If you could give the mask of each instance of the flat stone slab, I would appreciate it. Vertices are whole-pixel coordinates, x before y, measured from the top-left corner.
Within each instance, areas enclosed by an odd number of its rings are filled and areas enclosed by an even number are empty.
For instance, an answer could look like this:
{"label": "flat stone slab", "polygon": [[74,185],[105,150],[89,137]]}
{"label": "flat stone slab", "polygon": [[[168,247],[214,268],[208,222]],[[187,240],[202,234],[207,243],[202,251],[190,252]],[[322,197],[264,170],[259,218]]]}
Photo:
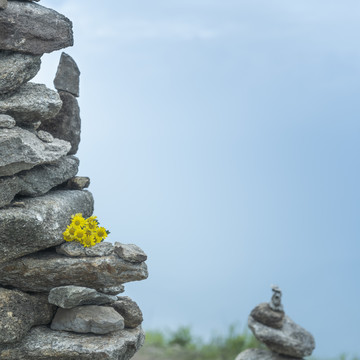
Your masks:
{"label": "flat stone slab", "polygon": [[62,106],[59,112],[56,116],[43,121],[39,128],[39,129],[44,130],[50,133],[55,137],[70,142],[71,148],[68,154],[75,154],[77,151],[79,146],[80,140],[81,127],[80,110],[77,99],[71,94],[60,90],[59,95],[62,102]]}
{"label": "flat stone slab", "polygon": [[283,311],[276,311],[272,309],[271,308],[268,303],[261,303],[253,309],[250,315],[254,318],[253,319],[267,326],[274,328],[281,329],[283,325],[284,313]]}
{"label": "flat stone slab", "polygon": [[46,295],[30,295],[17,290],[9,290],[4,288],[0,288],[0,343],[10,343],[20,341],[31,328],[33,326],[50,324],[51,321],[55,312],[56,307],[48,303]]}
{"label": "flat stone slab", "polygon": [[235,360],[301,360],[301,359],[277,354],[268,350],[252,349],[247,349],[238,355]]}
{"label": "flat stone slab", "polygon": [[0,344],[0,359],[13,360],[47,360],[127,360],[131,359],[135,353],[143,344],[145,337],[143,330],[139,327],[135,329],[127,329],[110,333],[106,335],[83,334],[79,334],[63,331],[54,331],[44,326],[39,326],[32,329],[24,338],[21,342],[11,345],[6,345]]}
{"label": "flat stone slab", "polygon": [[98,291],[105,287],[118,286],[127,282],[143,280],[148,277],[147,267],[145,263],[135,264],[127,262],[119,258],[115,255],[100,257],[83,257],[73,258],[60,255],[53,251],[45,251],[29,255],[0,265],[0,284],[13,286],[24,291],[41,292],[48,292],[55,287],[70,285],[80,286],[92,288]]}
{"label": "flat stone slab", "polygon": [[143,320],[143,315],[141,310],[135,301],[133,301],[130,297],[124,296],[118,296],[116,301],[110,305],[124,318],[126,328],[135,328],[141,324]]}
{"label": "flat stone slab", "polygon": [[147,256],[141,248],[136,245],[132,244],[124,244],[117,242],[115,242],[114,246],[114,250],[117,255],[121,258],[127,261],[135,263],[140,263],[147,260]]}
{"label": "flat stone slab", "polygon": [[81,244],[77,242],[67,242],[62,244],[56,248],[56,253],[72,257],[87,256],[95,257],[100,256],[107,256],[112,254],[114,250],[113,243],[103,241],[103,242],[97,244],[91,247],[85,247]]}
{"label": "flat stone slab", "polygon": [[53,330],[72,331],[78,333],[84,333],[107,334],[114,331],[118,331],[124,329],[124,320],[120,314],[115,311],[112,307],[99,306],[95,305],[86,305],[68,309],[59,308],[51,324],[51,329]]}
{"label": "flat stone slab", "polygon": [[26,171],[23,171],[13,176],[0,178],[0,208],[11,203],[16,195],[29,196],[38,196],[46,194],[49,191],[56,186],[75,176],[78,171],[79,162],[78,158],[71,156],[61,158],[53,163],[49,164],[40,165]]}
{"label": "flat stone slab", "polygon": [[123,285],[119,285],[117,286],[105,287],[97,289],[101,292],[110,295],[116,295],[125,291],[125,289]]}
{"label": "flat stone slab", "polygon": [[[87,217],[91,216],[93,209],[93,198],[90,192],[86,191],[70,191],[63,190],[59,191],[52,191],[44,196],[32,198],[22,198],[23,207],[13,207],[0,209],[0,264],[43,249],[61,244],[64,240],[62,234],[71,220],[71,215],[78,213],[83,213],[83,216]],[[27,288],[31,291],[31,286]],[[55,285],[50,288],[58,286]]]}
{"label": "flat stone slab", "polygon": [[38,55],[25,54],[16,52],[0,51],[0,94],[4,94],[15,90],[25,83],[33,78],[37,74],[40,69],[41,61],[41,57]]}
{"label": "flat stone slab", "polygon": [[117,301],[117,297],[105,294],[99,292],[94,289],[83,287],[70,285],[68,286],[64,286],[53,288],[50,292],[48,298],[48,302],[57,306],[64,309],[68,309],[83,305],[100,305],[112,303]]}
{"label": "flat stone slab", "polygon": [[76,63],[71,56],[63,52],[61,55],[60,61],[58,66],[56,75],[54,80],[54,84],[55,88],[59,91],[64,91],[68,92],[77,97],[79,97],[79,89],[80,71]]}
{"label": "flat stone slab", "polygon": [[248,325],[256,338],[267,346],[270,350],[283,355],[300,358],[311,355],[315,347],[315,341],[313,336],[307,331],[298,325],[286,315],[284,317],[282,329],[275,329],[267,326],[257,321],[250,315],[248,319]]}
{"label": "flat stone slab", "polygon": [[32,127],[34,123],[40,122],[53,117],[59,112],[62,106],[62,102],[58,93],[55,91],[48,88],[44,85],[29,82],[21,86],[19,89],[12,93],[0,96],[0,113],[11,115],[15,120],[18,126],[28,127]]}
{"label": "flat stone slab", "polygon": [[70,149],[70,144],[63,140],[55,139],[50,143],[43,141],[35,134],[19,127],[15,127],[10,129],[2,129],[0,132],[0,177],[13,175],[21,171],[30,169],[38,165],[54,162],[67,154]]}
{"label": "flat stone slab", "polygon": [[48,53],[73,45],[73,39],[72,24],[69,19],[53,10],[30,2],[25,2],[9,1],[6,9],[0,12],[0,49],[35,54],[39,54]]}

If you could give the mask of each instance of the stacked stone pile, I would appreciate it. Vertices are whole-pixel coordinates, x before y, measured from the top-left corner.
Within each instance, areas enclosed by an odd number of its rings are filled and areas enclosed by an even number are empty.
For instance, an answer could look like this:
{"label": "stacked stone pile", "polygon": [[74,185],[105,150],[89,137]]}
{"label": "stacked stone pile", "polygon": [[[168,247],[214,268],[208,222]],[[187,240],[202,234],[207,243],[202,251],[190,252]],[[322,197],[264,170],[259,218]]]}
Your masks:
{"label": "stacked stone pile", "polygon": [[79,161],[75,156],[80,140],[80,114],[77,98],[79,94],[79,68],[68,54],[62,53],[54,84],[57,91],[49,89],[44,85],[28,82],[39,72],[42,54],[73,45],[72,22],[64,16],[30,1],[12,1],[0,0],[0,359],[12,360],[51,359],[65,360],[76,359],[99,359],[123,360],[130,359],[144,341],[144,335],[141,328],[142,314],[137,304],[128,297],[117,295],[124,291],[123,283],[147,279],[146,254],[135,245],[103,242],[85,249],[80,243],[64,242],[63,234],[73,215],[81,212],[85,218],[91,216],[93,211],[93,198],[90,192],[84,189],[89,185],[89,178],[77,176]]}
{"label": "stacked stone pile", "polygon": [[312,335],[289,318],[284,312],[281,302],[281,291],[277,286],[273,286],[273,295],[270,303],[262,303],[254,308],[249,316],[248,325],[257,339],[266,345],[269,350],[249,349],[239,354],[235,360],[298,360],[311,355],[315,347],[315,341]]}

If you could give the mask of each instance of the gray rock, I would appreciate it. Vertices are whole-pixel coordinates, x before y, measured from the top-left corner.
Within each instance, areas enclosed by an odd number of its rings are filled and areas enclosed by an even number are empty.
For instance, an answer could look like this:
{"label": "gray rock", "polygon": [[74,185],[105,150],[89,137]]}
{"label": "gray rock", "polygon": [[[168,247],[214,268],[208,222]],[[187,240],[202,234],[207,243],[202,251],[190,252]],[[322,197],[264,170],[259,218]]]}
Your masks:
{"label": "gray rock", "polygon": [[121,315],[116,312],[114,308],[94,305],[86,305],[68,309],[59,308],[51,324],[51,330],[68,331],[72,331],[78,333],[84,333],[107,334],[114,331],[118,331],[124,329],[124,320]]}
{"label": "gray rock", "polygon": [[258,322],[250,315],[248,319],[248,325],[257,339],[262,342],[271,350],[280,354],[300,358],[307,356],[310,356],[315,347],[315,341],[312,335],[294,322],[286,315],[284,317],[283,327],[280,329],[275,329],[262,324]]}
{"label": "gray rock", "polygon": [[33,254],[0,265],[0,284],[6,286],[10,285],[24,291],[43,292],[49,292],[52,288],[61,286],[72,285],[93,288],[101,292],[100,289],[105,287],[118,286],[124,283],[146,279],[148,275],[147,268],[145,263],[137,264],[126,262],[114,255],[99,257],[81,257],[75,258],[69,257],[65,257],[54,252],[48,252],[45,251]]}
{"label": "gray rock", "polygon": [[17,290],[11,290],[0,288],[0,343],[9,343],[18,341],[22,339],[32,326],[39,325],[45,325],[50,323],[53,317],[55,310],[55,306],[48,304],[46,295],[30,295]]}
{"label": "gray rock", "polygon": [[46,143],[39,139],[36,135],[29,131],[18,127],[15,127],[11,129],[2,129],[0,132],[0,176],[10,176],[24,170],[28,170],[38,165],[55,162],[55,161],[66,155],[70,148],[70,144],[64,140],[56,139],[51,143]]}
{"label": "gray rock", "polygon": [[90,184],[90,178],[88,177],[83,177],[77,176],[75,177],[70,179],[66,182],[65,186],[67,189],[76,190],[83,190],[84,188],[88,188]]}
{"label": "gray rock", "polygon": [[77,242],[68,242],[62,244],[56,248],[56,253],[72,257],[86,256],[95,257],[103,256],[107,256],[113,253],[113,244],[108,242],[102,242],[95,245],[91,247],[85,247],[81,244]]}
{"label": "gray rock", "polygon": [[125,289],[123,285],[118,285],[120,286],[116,286],[100,288],[98,290],[103,293],[110,295],[116,295],[125,291]]}
{"label": "gray rock", "polygon": [[0,94],[8,93],[15,90],[25,83],[33,78],[37,74],[40,69],[41,61],[41,57],[37,55],[26,54],[15,52],[4,51],[0,51]]}
{"label": "gray rock", "polygon": [[56,247],[56,252],[59,254],[71,257],[86,257],[85,248],[81,243],[73,241],[71,242],[66,242]]}
{"label": "gray rock", "polygon": [[114,250],[114,247],[112,243],[103,241],[103,242],[97,244],[91,247],[89,247],[85,248],[86,257],[87,256],[93,257],[102,256],[107,256],[112,254]]}
{"label": "gray rock", "polygon": [[94,289],[78,286],[68,285],[70,286],[64,286],[58,287],[51,289],[48,299],[49,303],[65,309],[70,309],[82,305],[101,305],[111,303],[117,300],[116,296],[107,295],[99,292]]}
{"label": "gray rock", "polygon": [[114,251],[118,256],[126,261],[128,261],[134,263],[140,263],[147,260],[147,256],[143,251],[142,249],[137,246],[133,244],[122,244],[118,242],[115,242],[114,247]]}
{"label": "gray rock", "polygon": [[124,318],[126,328],[135,328],[141,324],[143,320],[143,315],[141,310],[137,304],[131,298],[124,296],[118,296],[117,299],[119,299],[110,305]]}
{"label": "gray rock", "polygon": [[63,52],[61,55],[60,61],[54,81],[54,85],[56,89],[60,91],[64,91],[68,92],[77,97],[79,97],[79,87],[80,71],[76,63],[72,58],[72,57],[67,54]]}
{"label": "gray rock", "polygon": [[56,360],[130,360],[138,349],[141,347],[144,341],[144,333],[141,327],[134,329],[128,329],[115,332],[105,335],[83,334],[78,334],[69,332],[55,331],[43,326],[33,328],[21,342],[9,345],[4,345],[0,344],[0,358],[8,360],[43,360],[47,359]]}
{"label": "gray rock", "polygon": [[76,157],[70,156],[62,158],[51,164],[40,165],[29,170],[21,172],[13,176],[0,178],[0,207],[10,204],[16,195],[29,196],[38,196],[43,195],[56,186],[62,183],[76,174],[78,170],[79,161]]}
{"label": "gray rock", "polygon": [[284,311],[284,309],[282,303],[281,304],[282,292],[278,285],[273,285],[271,286],[273,293],[270,303],[269,301],[269,304],[270,308],[275,311],[285,312]]}
{"label": "gray rock", "polygon": [[0,12],[0,49],[35,54],[49,53],[53,51],[73,45],[72,23],[69,19],[53,10],[44,7],[30,2],[24,2],[10,1],[6,9]]}
{"label": "gray rock", "polygon": [[270,327],[279,329],[282,328],[284,316],[285,315],[283,311],[276,311],[272,309],[271,308],[268,303],[261,303],[261,304],[255,307],[252,311],[250,315],[257,321],[261,323]]}
{"label": "gray rock", "polygon": [[7,5],[7,0],[0,0],[0,10],[6,9]]}
{"label": "gray rock", "polygon": [[59,95],[56,91],[49,89],[44,84],[26,83],[19,88],[16,92],[0,96],[0,113],[11,115],[15,119],[18,126],[24,126],[22,127],[30,126],[34,123],[54,117],[60,110],[62,106],[62,102]]}
{"label": "gray rock", "polygon": [[282,355],[272,352],[268,350],[252,349],[247,349],[238,355],[235,360],[301,360],[298,358],[290,357]]}
{"label": "gray rock", "polygon": [[[0,263],[2,263],[37,251],[60,244],[64,241],[62,234],[71,220],[71,215],[82,212],[85,217],[91,216],[93,209],[93,198],[90,192],[86,191],[77,191],[53,191],[43,196],[34,198],[22,198],[23,207],[0,208]],[[31,292],[31,286],[27,288]],[[49,288],[55,287],[59,285],[55,285]]]}
{"label": "gray rock", "polygon": [[6,128],[10,129],[14,127],[15,127],[16,122],[15,121],[12,117],[8,115],[0,114],[0,128]]}
{"label": "gray rock", "polygon": [[81,123],[80,115],[80,111],[77,100],[74,96],[69,93],[61,91],[59,94],[62,102],[62,106],[59,112],[55,117],[42,121],[40,129],[51,133],[54,137],[68,141],[71,143],[71,149],[68,154],[74,154],[77,152],[80,141]]}
{"label": "gray rock", "polygon": [[54,137],[49,133],[45,131],[41,130],[40,130],[36,132],[37,137],[41,140],[47,143],[50,143],[54,141]]}

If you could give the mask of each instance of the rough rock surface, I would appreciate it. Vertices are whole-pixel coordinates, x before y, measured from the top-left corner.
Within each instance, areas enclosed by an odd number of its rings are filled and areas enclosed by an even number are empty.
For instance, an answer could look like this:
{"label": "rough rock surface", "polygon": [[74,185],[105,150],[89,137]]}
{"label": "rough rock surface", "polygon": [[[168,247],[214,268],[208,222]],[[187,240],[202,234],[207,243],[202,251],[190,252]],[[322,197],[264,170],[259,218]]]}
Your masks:
{"label": "rough rock surface", "polygon": [[0,114],[0,128],[6,128],[10,129],[14,127],[16,124],[15,120],[11,116],[2,114]]}
{"label": "rough rock surface", "polygon": [[56,186],[64,182],[75,175],[78,170],[79,160],[71,155],[67,157],[64,157],[51,164],[40,165],[29,170],[21,172],[13,176],[0,178],[0,208],[10,203],[16,195],[31,196],[39,196],[44,194]]}
{"label": "rough rock surface", "polygon": [[73,45],[72,23],[69,19],[53,10],[44,7],[30,2],[24,2],[10,1],[6,9],[0,12],[0,49],[35,54],[40,54],[47,53]]}
{"label": "rough rock surface", "polygon": [[50,292],[48,298],[49,303],[65,309],[70,309],[82,305],[101,305],[111,303],[118,300],[116,296],[107,295],[99,292],[93,289],[79,286],[68,285],[70,286],[64,286],[53,288]]}
{"label": "rough rock surface", "polygon": [[56,161],[67,154],[67,153],[70,148],[70,144],[64,140],[56,139],[51,143],[47,143],[39,139],[36,135],[29,131],[18,127],[15,127],[11,129],[4,129],[0,131],[0,176],[10,176],[24,170],[29,170],[35,166]]}
{"label": "rough rock surface", "polygon": [[30,329],[32,326],[39,325],[45,325],[50,323],[53,317],[55,310],[55,306],[48,304],[46,295],[30,295],[17,290],[9,290],[4,288],[0,288],[0,343],[7,343],[19,341]]}
{"label": "rough rock surface", "polygon": [[66,242],[56,247],[56,251],[58,254],[67,256],[71,257],[75,257],[86,256],[85,252],[86,248],[81,244],[77,242],[73,241],[71,242]]}
{"label": "rough rock surface", "polygon": [[290,357],[282,355],[272,352],[268,350],[252,349],[247,349],[238,355],[235,360],[301,360],[298,358]]}
{"label": "rough rock surface", "polygon": [[306,356],[310,356],[315,347],[315,341],[312,335],[294,322],[286,315],[284,317],[284,321],[282,329],[275,329],[262,324],[258,322],[250,315],[248,319],[248,325],[257,339],[262,342],[271,350],[279,354],[301,358]]}
{"label": "rough rock surface", "polygon": [[118,296],[118,300],[110,305],[124,318],[126,328],[135,328],[141,324],[143,320],[143,315],[141,310],[135,301],[128,297],[124,296]]}
{"label": "rough rock surface", "polygon": [[8,93],[15,90],[25,83],[33,78],[37,74],[40,69],[41,61],[41,57],[37,55],[25,54],[14,52],[4,51],[0,51],[0,94]]}
{"label": "rough rock surface", "polygon": [[118,285],[120,286],[116,286],[100,288],[98,289],[100,293],[101,292],[110,295],[116,295],[125,291],[125,289],[123,285]]}
{"label": "rough rock surface", "polygon": [[77,176],[73,178],[68,180],[65,185],[65,188],[72,190],[82,190],[90,186],[90,178],[88,177]]}
{"label": "rough rock surface", "polygon": [[60,91],[64,91],[68,92],[77,97],[79,97],[79,83],[80,71],[76,63],[72,58],[72,57],[67,54],[63,52],[61,55],[60,61],[54,81],[54,85],[56,89]]}
{"label": "rough rock surface", "polygon": [[0,344],[0,359],[9,360],[43,360],[47,359],[60,360],[129,360],[142,345],[145,337],[143,330],[139,327],[135,329],[128,329],[110,333],[106,335],[80,334],[62,331],[54,331],[44,326],[39,326],[32,329],[21,342],[11,345],[4,345]]}
{"label": "rough rock surface", "polygon": [[95,257],[100,256],[107,256],[113,254],[113,244],[108,242],[102,242],[95,245],[91,247],[85,247],[81,244],[77,242],[67,242],[62,244],[56,248],[56,253],[72,257],[87,256]]}
{"label": "rough rock surface", "polygon": [[6,9],[7,5],[7,0],[0,0],[0,10]]}
{"label": "rough rock surface", "polygon": [[[86,191],[75,191],[53,191],[43,196],[34,198],[26,198],[22,199],[23,207],[16,207],[0,209],[0,263],[8,261],[36,251],[63,243],[63,233],[71,219],[71,215],[82,212],[85,217],[91,216],[93,209],[93,198],[90,192]],[[31,283],[28,288],[31,292]],[[64,275],[66,280],[67,275],[66,272]],[[50,288],[58,286],[55,285]]]}
{"label": "rough rock surface", "polygon": [[73,285],[93,288],[99,291],[104,287],[117,286],[123,283],[146,279],[148,275],[147,268],[145,263],[137,264],[126,262],[114,255],[102,257],[83,257],[73,258],[63,256],[51,251],[45,251],[29,255],[0,265],[0,284],[5,285],[11,285],[24,291],[43,292],[49,292],[52,288],[67,285]]}
{"label": "rough rock surface", "polygon": [[52,134],[54,137],[68,141],[71,143],[71,149],[68,154],[74,154],[77,152],[80,141],[81,123],[80,115],[80,111],[77,100],[72,94],[62,91],[58,93],[62,102],[62,106],[58,114],[54,117],[43,121],[39,129],[44,130]]}
{"label": "rough rock surface", "polygon": [[108,242],[103,241],[103,242],[97,244],[91,247],[85,248],[86,257],[87,256],[93,257],[100,256],[107,256],[112,254],[114,250],[113,244]]}
{"label": "rough rock surface", "polygon": [[250,315],[257,321],[261,323],[270,327],[279,329],[282,327],[283,323],[284,315],[285,315],[283,311],[275,311],[271,309],[268,303],[261,303],[253,309]]}
{"label": "rough rock surface", "polygon": [[62,102],[58,93],[55,91],[48,88],[42,84],[30,83],[30,82],[21,86],[17,91],[10,94],[2,95],[0,98],[0,113],[11,115],[15,119],[18,126],[31,127],[33,123],[40,122],[53,117],[59,112],[62,106]]}
{"label": "rough rock surface", "polygon": [[116,312],[113,308],[109,307],[93,305],[86,305],[68,309],[58,308],[55,316],[51,324],[51,329],[54,330],[72,331],[78,333],[84,333],[107,334],[114,331],[118,331],[124,329],[124,320],[121,315]]}
{"label": "rough rock surface", "polygon": [[114,247],[114,251],[118,256],[126,261],[128,261],[134,263],[140,263],[147,260],[147,256],[143,251],[142,249],[137,246],[133,244],[122,244],[118,242],[115,242]]}
{"label": "rough rock surface", "polygon": [[41,140],[47,143],[50,143],[54,141],[54,137],[49,133],[45,131],[41,130],[40,130],[36,132],[36,136]]}

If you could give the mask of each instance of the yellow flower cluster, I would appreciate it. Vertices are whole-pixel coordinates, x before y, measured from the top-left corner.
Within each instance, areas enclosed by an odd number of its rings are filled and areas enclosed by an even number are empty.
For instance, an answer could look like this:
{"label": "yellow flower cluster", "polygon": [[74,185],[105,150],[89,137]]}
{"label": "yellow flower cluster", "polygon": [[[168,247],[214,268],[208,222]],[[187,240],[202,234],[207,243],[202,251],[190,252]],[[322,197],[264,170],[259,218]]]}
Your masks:
{"label": "yellow flower cluster", "polygon": [[76,241],[80,243],[85,247],[90,247],[94,245],[103,241],[107,237],[110,232],[103,227],[99,227],[99,223],[96,216],[92,216],[86,219],[84,219],[81,213],[76,213],[78,214],[72,215],[72,219],[71,223],[67,228],[63,234],[65,242]]}

